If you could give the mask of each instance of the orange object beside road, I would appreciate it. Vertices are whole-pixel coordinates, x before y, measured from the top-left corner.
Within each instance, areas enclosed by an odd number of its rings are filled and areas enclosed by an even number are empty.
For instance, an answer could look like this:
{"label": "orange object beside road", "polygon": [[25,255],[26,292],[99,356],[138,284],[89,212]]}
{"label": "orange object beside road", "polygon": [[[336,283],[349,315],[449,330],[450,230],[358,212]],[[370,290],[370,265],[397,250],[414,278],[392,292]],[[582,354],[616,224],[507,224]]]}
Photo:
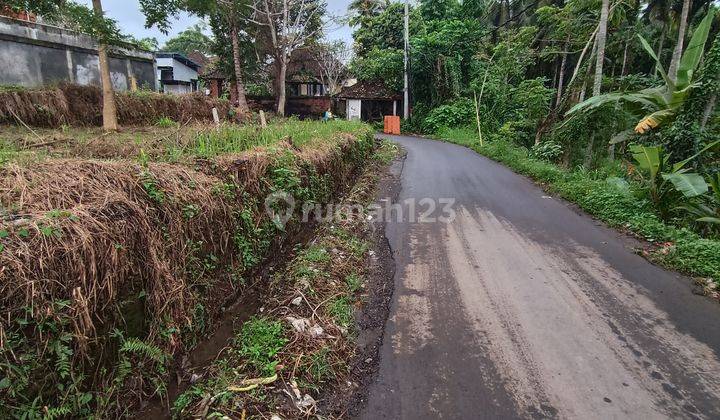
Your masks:
{"label": "orange object beside road", "polygon": [[389,134],[393,134],[400,135],[400,116],[384,116],[384,133]]}

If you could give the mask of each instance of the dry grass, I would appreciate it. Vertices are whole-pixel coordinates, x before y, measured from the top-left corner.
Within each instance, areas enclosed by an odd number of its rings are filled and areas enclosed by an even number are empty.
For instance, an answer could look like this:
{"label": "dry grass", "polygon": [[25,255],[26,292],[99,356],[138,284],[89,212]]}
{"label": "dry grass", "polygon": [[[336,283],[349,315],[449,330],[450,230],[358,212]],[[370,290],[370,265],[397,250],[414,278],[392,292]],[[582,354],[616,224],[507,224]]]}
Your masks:
{"label": "dry grass", "polygon": [[[102,122],[102,96],[99,87],[62,84],[53,89],[0,89],[0,124],[20,125],[25,124],[36,127],[46,127],[59,128],[64,125],[99,126]],[[180,96],[167,95],[146,91],[136,92],[116,92],[119,124],[126,125],[153,124],[162,117],[184,122],[191,121],[212,121],[212,107],[217,108],[221,118],[227,118],[231,106],[228,101],[212,99],[201,94],[184,95]]]}
{"label": "dry grass", "polygon": [[[327,175],[335,187],[343,182],[368,147],[367,130],[359,137],[333,135],[297,148],[283,143],[187,165],[160,162],[66,158],[42,159],[30,165],[11,162],[0,168],[0,306],[3,310],[0,322],[0,371],[14,382],[20,396],[0,389],[0,415],[24,412],[35,396],[41,395],[43,404],[60,409],[78,406],[57,394],[55,382],[71,383],[81,392],[111,398],[111,394],[129,386],[136,388],[138,400],[159,389],[146,379],[140,362],[132,364],[133,374],[117,382],[118,343],[110,333],[116,328],[126,337],[137,337],[167,355],[183,350],[196,337],[198,324],[206,325],[219,316],[223,303],[243,286],[241,276],[248,267],[247,252],[253,253],[253,258],[263,258],[276,233],[266,227],[271,224],[262,210],[262,198],[274,186],[273,171],[279,164],[299,178],[300,186],[307,187],[313,174]],[[47,345],[60,338],[72,354],[66,358],[70,376],[48,370],[47,364],[64,358],[53,354]],[[28,356],[38,364],[26,364],[25,375],[13,370]],[[148,358],[148,354],[139,354],[140,361]],[[238,242],[247,245],[242,253]],[[111,412],[119,407],[102,407]]]}

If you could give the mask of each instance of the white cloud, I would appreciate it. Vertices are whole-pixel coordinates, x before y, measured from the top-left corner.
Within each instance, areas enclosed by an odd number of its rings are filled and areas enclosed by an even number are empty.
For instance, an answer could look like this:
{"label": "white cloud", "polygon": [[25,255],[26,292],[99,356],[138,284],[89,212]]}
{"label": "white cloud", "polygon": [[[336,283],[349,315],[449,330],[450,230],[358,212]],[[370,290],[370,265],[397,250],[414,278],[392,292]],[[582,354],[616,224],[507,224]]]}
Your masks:
{"label": "white cloud", "polygon": [[[102,0],[103,6],[106,16],[116,20],[123,34],[131,35],[137,38],[154,37],[158,40],[161,46],[170,38],[201,21],[199,17],[183,13],[171,20],[172,24],[168,34],[164,34],[156,28],[145,28],[145,17],[141,12],[138,0]],[[344,40],[350,44],[352,42],[351,29],[347,26],[330,25],[326,32],[326,38],[334,40],[339,39]],[[347,10],[350,0],[328,0],[328,13],[334,16],[343,16],[347,14]],[[75,0],[80,3],[92,8],[92,0]]]}

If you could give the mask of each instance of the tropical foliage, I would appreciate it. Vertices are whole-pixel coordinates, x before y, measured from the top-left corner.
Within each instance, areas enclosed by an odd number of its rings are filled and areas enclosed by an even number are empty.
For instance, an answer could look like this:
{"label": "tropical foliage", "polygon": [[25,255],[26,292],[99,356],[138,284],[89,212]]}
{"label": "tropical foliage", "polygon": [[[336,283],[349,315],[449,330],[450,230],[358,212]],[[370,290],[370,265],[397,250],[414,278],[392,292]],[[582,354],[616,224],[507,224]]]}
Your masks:
{"label": "tropical foliage", "polygon": [[[504,162],[546,162],[549,166],[528,163],[542,181],[566,178],[560,171],[567,170],[570,178],[588,174],[610,194],[653,214],[661,222],[680,228],[688,228],[706,237],[720,235],[720,154],[720,121],[716,106],[720,85],[720,24],[716,4],[706,0],[691,2],[603,2],[599,0],[570,0],[548,3],[490,1],[422,0],[410,10],[410,86],[412,115],[403,128],[461,142]],[[374,3],[355,9],[355,55],[352,70],[359,79],[385,80],[389,87],[400,89],[402,78],[402,3]],[[605,213],[601,206],[612,207],[606,198],[587,206],[596,214]],[[567,198],[582,201],[586,196],[583,184]],[[614,215],[612,223],[629,222],[631,212]],[[522,154],[517,160],[501,153]],[[517,165],[525,172],[525,163]]]}

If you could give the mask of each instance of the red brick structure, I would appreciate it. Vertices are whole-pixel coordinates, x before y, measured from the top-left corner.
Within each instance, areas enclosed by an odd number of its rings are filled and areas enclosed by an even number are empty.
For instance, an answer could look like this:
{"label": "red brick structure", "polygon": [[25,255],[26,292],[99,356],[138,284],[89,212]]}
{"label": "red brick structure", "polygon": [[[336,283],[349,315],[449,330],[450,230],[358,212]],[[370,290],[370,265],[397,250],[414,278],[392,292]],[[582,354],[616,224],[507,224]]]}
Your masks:
{"label": "red brick structure", "polygon": [[36,15],[32,13],[25,11],[15,12],[6,6],[0,9],[0,16],[4,16],[15,19],[32,22],[36,22]]}

